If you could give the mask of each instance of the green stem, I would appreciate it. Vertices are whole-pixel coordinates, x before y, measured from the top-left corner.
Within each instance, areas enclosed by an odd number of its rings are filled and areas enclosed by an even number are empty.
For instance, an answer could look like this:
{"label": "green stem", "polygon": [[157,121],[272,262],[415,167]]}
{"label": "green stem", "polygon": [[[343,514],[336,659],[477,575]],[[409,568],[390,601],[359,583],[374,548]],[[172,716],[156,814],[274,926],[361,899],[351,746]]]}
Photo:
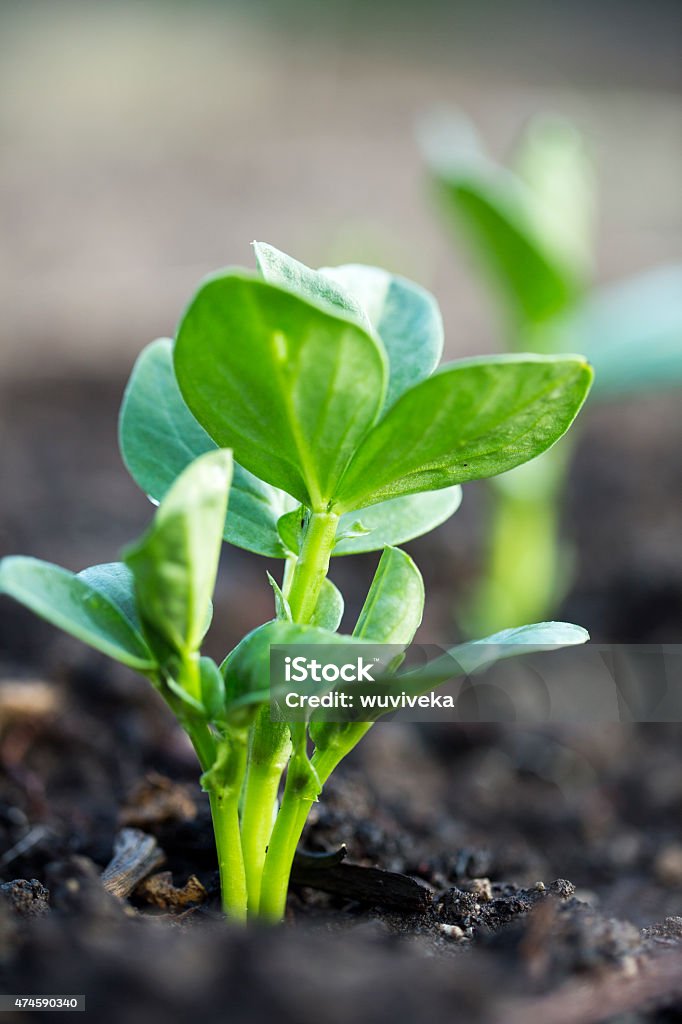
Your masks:
{"label": "green stem", "polygon": [[224,789],[217,789],[210,792],[209,797],[218,859],[221,890],[221,903],[224,914],[231,920],[245,922],[247,915],[247,889],[245,871],[240,838],[239,813],[239,795]]}
{"label": "green stem", "polygon": [[227,917],[236,921],[245,921],[247,914],[247,891],[245,870],[241,844],[239,808],[240,797],[246,769],[247,755],[246,734],[242,731],[232,731],[217,743],[217,755],[213,763],[202,777],[202,783],[209,795],[216,845],[220,877],[222,908]]}
{"label": "green stem", "polygon": [[[302,793],[299,779],[290,766],[280,810],[273,830],[268,849],[262,879],[259,910],[261,916],[274,922],[281,921],[284,917],[289,880],[297,848],[310,811],[315,799]],[[322,750],[316,750],[312,759],[312,765],[322,786],[341,761],[367,732],[373,723],[357,723],[343,733],[343,740]]]}
{"label": "green stem", "polygon": [[273,922],[280,922],[284,916],[290,875],[297,846],[311,808],[314,802],[314,798],[302,797],[297,785],[289,783],[293,776],[290,766],[281,806],[274,826],[267,853],[262,878],[259,909],[260,916]]}
{"label": "green stem", "polygon": [[490,537],[484,574],[471,603],[472,612],[464,620],[464,625],[471,636],[481,636],[529,622],[542,621],[552,615],[566,585],[566,549],[560,540],[560,509],[564,481],[571,449],[564,439],[562,443],[536,460],[513,471],[508,481],[504,476],[498,481],[493,481],[489,492],[492,499]]}
{"label": "green stem", "polygon": [[249,916],[258,915],[261,895],[261,883],[268,845],[272,834],[277,799],[283,768],[282,764],[260,764],[252,762],[249,766],[243,800],[241,823],[241,841],[246,877]]}
{"label": "green stem", "polygon": [[[297,846],[311,807],[316,798],[316,789],[305,750],[305,732],[303,742],[294,755],[289,765],[282,803],[273,828],[264,862],[260,893],[259,912],[262,917],[274,921],[282,920],[284,914],[290,874]],[[336,514],[325,511],[315,511],[310,517],[298,560],[290,577],[287,596],[294,621],[304,623],[309,621],[315,610],[322,585],[327,574],[339,520]]]}
{"label": "green stem", "polygon": [[294,621],[304,623],[309,621],[315,609],[321,588],[329,567],[329,563],[339,521],[339,517],[335,513],[318,511],[312,513],[308,523],[300,554],[293,573],[288,593],[288,599]]}

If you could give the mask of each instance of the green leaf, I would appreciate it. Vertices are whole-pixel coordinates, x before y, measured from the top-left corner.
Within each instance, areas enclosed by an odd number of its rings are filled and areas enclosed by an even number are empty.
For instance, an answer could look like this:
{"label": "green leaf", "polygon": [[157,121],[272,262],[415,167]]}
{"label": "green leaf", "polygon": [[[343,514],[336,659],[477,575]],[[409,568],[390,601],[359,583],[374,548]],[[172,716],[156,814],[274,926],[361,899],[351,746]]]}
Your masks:
{"label": "green leaf", "polygon": [[139,542],[126,550],[124,557],[134,576],[138,612],[151,645],[164,659],[171,650],[184,658],[197,651],[205,633],[206,619],[215,583],[232,469],[231,452],[219,450],[201,456],[181,474],[163,500],[149,529]]}
{"label": "green leaf", "polygon": [[[461,502],[462,493],[459,485],[440,490],[402,496],[349,512],[340,517],[339,533],[343,539],[338,539],[332,553],[334,557],[380,550],[387,546],[397,546],[433,530],[455,513]],[[359,519],[368,532],[364,535],[350,536],[346,526]]]}
{"label": "green leaf", "polygon": [[393,547],[387,547],[382,555],[365,602],[352,635],[372,642],[409,645],[422,619],[425,596],[422,576],[414,562],[405,552]]}
{"label": "green leaf", "polygon": [[381,339],[388,355],[390,371],[385,407],[390,407],[404,391],[434,372],[441,358],[443,347],[443,324],[438,303],[430,293],[416,284],[379,268],[360,265],[343,265],[338,267],[323,267],[320,273],[338,284],[359,303],[365,311],[370,323]]}
{"label": "green leaf", "polygon": [[[386,548],[381,558],[365,602],[352,635],[365,642],[393,644],[408,646],[421,622],[424,603],[424,584],[420,573],[410,556],[396,548]],[[368,723],[313,721],[310,724],[310,735],[316,747],[321,750],[334,746],[345,748],[346,754],[367,731]],[[388,667],[389,672],[395,671],[401,659],[397,658]]]}
{"label": "green leaf", "polygon": [[682,264],[659,267],[595,292],[564,325],[565,336],[584,351],[595,368],[594,397],[608,399],[669,389],[682,385]]}
{"label": "green leaf", "polygon": [[339,627],[344,611],[344,600],[341,593],[331,580],[325,578],[321,588],[316,608],[310,621],[310,625],[324,629],[334,633]]}
{"label": "green leaf", "polygon": [[[365,508],[351,511],[340,517],[336,541],[332,553],[334,557],[380,550],[387,546],[397,546],[431,531],[448,519],[458,508],[461,502],[462,493],[459,485],[438,491],[402,496]],[[294,554],[299,554],[302,534],[301,522],[307,513],[303,506],[281,517],[277,525],[283,545]],[[363,531],[355,529],[358,520],[362,525]]]}
{"label": "green leaf", "polygon": [[254,242],[254,249],[259,271],[267,282],[288,289],[301,297],[324,307],[331,307],[332,311],[342,311],[366,330],[370,330],[370,321],[360,301],[345,289],[342,282],[337,284],[332,275],[324,275],[289,256],[285,253],[266,243]]}
{"label": "green leaf", "polygon": [[352,317],[359,325],[378,334],[388,355],[389,375],[386,406],[391,406],[404,390],[433,373],[441,357],[443,345],[443,324],[438,304],[432,295],[416,284],[379,268],[361,265],[344,265],[313,270],[266,243],[254,243],[259,269],[268,282],[290,288],[304,298],[321,303],[332,310],[340,310]]}
{"label": "green leaf", "polygon": [[412,692],[426,692],[443,683],[462,675],[469,675],[480,671],[499,661],[507,658],[582,644],[590,639],[588,631],[578,625],[562,622],[542,622],[501,631],[485,638],[455,646],[443,656],[435,659],[424,667],[404,672],[398,678],[401,687]]}
{"label": "green leaf", "polygon": [[[483,639],[459,645],[422,667],[407,670],[395,676],[394,680],[380,681],[375,685],[377,694],[405,694],[413,697],[427,693],[456,678],[477,673],[503,659],[569,646],[582,644],[589,640],[589,634],[581,627],[565,622],[543,622],[503,631]],[[334,739],[334,732],[320,732],[319,737],[324,744]],[[373,722],[389,712],[389,708],[373,712],[370,717]]]}
{"label": "green leaf", "polygon": [[347,469],[336,499],[336,510],[350,511],[403,494],[433,490],[469,480],[493,476],[526,462],[548,449],[569,427],[587,395],[593,371],[580,357],[506,356],[463,360],[447,366],[406,393],[367,436]]}
{"label": "green leaf", "polygon": [[592,263],[595,192],[594,170],[583,138],[574,125],[565,119],[554,115],[539,115],[532,119],[524,132],[514,160],[515,171],[530,190],[531,200],[528,204],[528,213],[532,227],[543,242],[573,273],[580,280],[584,280],[592,270]]}
{"label": "green leaf", "polygon": [[256,628],[243,639],[226,658],[220,668],[225,680],[227,713],[232,721],[245,721],[256,712],[258,706],[271,700],[270,680],[270,649],[272,645],[303,644],[327,645],[331,647],[345,647],[356,645],[360,642],[355,638],[310,625],[278,620],[273,620]]}
{"label": "green leaf", "polygon": [[267,571],[267,578],[274,592],[275,602],[276,618],[279,620],[292,621],[292,614],[287,600],[278,583],[271,574]]}
{"label": "green leaf", "polygon": [[[182,471],[201,454],[217,450],[217,446],[189,410],[178,387],[173,367],[172,341],[160,338],[146,347],[138,358],[126,389],[119,420],[119,443],[126,467],[137,484],[155,503],[161,501]],[[224,534],[225,540],[238,547],[269,557],[284,557],[285,553],[277,532],[277,519],[295,504],[294,499],[235,464]]]}
{"label": "green leaf", "polygon": [[120,577],[112,581],[111,587],[105,586],[106,567],[100,566],[90,570],[92,582],[55,565],[29,557],[13,556],[0,561],[0,592],[12,597],[49,622],[116,660],[145,673],[157,669],[155,659],[136,625],[136,619],[131,614],[126,595],[120,607],[116,599],[123,585]]}
{"label": "green leaf", "polygon": [[289,292],[234,270],[206,280],[181,320],[174,355],[176,377],[190,410],[217,443],[233,448],[236,459],[251,472],[315,509],[326,508],[351,455],[383,406],[387,359],[378,341],[344,315],[333,315]]}
{"label": "green leaf", "polygon": [[299,555],[303,534],[309,513],[305,506],[299,505],[297,508],[281,516],[277,523],[277,529],[284,548],[292,554]]}
{"label": "green leaf", "polygon": [[222,722],[225,715],[225,688],[223,676],[215,662],[210,657],[201,657],[199,664],[200,668],[201,703],[209,721],[214,722]]}
{"label": "green leaf", "polygon": [[83,581],[110,600],[123,614],[135,631],[141,636],[143,632],[136,606],[134,583],[134,578],[128,567],[122,562],[115,562],[92,566],[78,573],[77,578]]}
{"label": "green leaf", "polygon": [[462,117],[433,118],[422,133],[423,147],[441,200],[485,268],[505,295],[519,323],[541,323],[569,307],[579,294],[580,288],[571,270],[547,244],[538,232],[532,191],[516,176],[496,165],[484,155],[470,123]]}

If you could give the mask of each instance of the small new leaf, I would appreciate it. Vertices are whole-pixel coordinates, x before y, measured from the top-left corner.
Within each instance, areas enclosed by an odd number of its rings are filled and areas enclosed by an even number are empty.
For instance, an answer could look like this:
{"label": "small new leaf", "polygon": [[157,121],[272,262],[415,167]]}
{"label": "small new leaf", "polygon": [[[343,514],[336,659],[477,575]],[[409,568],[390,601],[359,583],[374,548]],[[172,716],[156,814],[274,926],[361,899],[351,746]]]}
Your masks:
{"label": "small new leaf", "polygon": [[271,574],[267,571],[267,578],[273,590],[275,601],[276,619],[292,622],[291,610],[282,590],[277,582]]}
{"label": "small new leaf", "polygon": [[164,660],[172,653],[185,658],[198,650],[206,630],[206,622],[216,577],[232,469],[231,452],[219,450],[201,456],[182,473],[162,502],[149,529],[139,542],[125,551],[125,561],[134,576],[137,607],[148,641],[159,657]]}
{"label": "small new leaf", "polygon": [[425,596],[422,576],[412,559],[404,551],[388,546],[383,552],[369,591],[353,633],[356,638],[361,638],[369,642],[379,642],[389,644],[410,644],[421,622]]}

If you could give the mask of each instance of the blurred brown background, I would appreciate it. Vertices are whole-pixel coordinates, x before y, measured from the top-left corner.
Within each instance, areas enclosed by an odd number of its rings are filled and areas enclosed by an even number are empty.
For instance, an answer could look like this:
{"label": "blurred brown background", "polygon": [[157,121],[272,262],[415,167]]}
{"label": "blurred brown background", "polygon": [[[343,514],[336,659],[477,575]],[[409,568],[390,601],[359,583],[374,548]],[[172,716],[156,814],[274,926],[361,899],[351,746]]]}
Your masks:
{"label": "blurred brown background", "polygon": [[[253,262],[249,241],[265,239],[312,265],[350,261],[377,262],[431,287],[443,306],[449,357],[499,348],[496,308],[430,205],[414,131],[418,117],[436,105],[456,105],[473,117],[496,154],[503,156],[529,115],[543,109],[573,117],[590,141],[600,184],[598,279],[603,282],[680,256],[682,139],[677,58],[681,9],[672,3],[439,3],[183,3],[4,2],[0,8],[0,214],[3,226],[0,242],[0,553],[23,551],[77,568],[112,559],[145,522],[151,509],[123,470],[116,448],[116,412],[135,354],[153,337],[169,333],[202,274],[223,264]],[[598,639],[618,641],[679,640],[682,635],[682,583],[679,395],[595,409],[585,429],[567,507],[567,529],[578,545],[577,583],[562,613],[587,626]],[[441,641],[455,636],[452,609],[477,571],[485,519],[485,490],[467,485],[462,511],[435,535],[412,545],[432,595],[422,638]],[[230,549],[225,556],[216,651],[271,613],[263,561]],[[0,661],[42,665],[52,644],[77,648],[4,601]],[[335,576],[356,608],[375,560],[337,560]]]}

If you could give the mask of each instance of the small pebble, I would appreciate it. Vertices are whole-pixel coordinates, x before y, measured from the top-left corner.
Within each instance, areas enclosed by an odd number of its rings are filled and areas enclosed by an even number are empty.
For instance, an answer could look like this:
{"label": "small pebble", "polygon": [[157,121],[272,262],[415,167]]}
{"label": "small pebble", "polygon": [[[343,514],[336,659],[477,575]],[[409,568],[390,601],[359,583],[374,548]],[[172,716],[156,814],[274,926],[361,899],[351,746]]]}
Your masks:
{"label": "small pebble", "polygon": [[657,878],[663,885],[672,888],[682,886],[682,845],[676,844],[670,844],[659,851],[654,861],[654,871]]}
{"label": "small pebble", "polygon": [[486,877],[472,879],[470,886],[471,891],[475,893],[482,902],[489,902],[493,899],[492,886],[490,879]]}
{"label": "small pebble", "polygon": [[446,937],[454,941],[460,942],[467,941],[467,937],[463,929],[456,925],[440,923],[437,926],[438,930]]}

